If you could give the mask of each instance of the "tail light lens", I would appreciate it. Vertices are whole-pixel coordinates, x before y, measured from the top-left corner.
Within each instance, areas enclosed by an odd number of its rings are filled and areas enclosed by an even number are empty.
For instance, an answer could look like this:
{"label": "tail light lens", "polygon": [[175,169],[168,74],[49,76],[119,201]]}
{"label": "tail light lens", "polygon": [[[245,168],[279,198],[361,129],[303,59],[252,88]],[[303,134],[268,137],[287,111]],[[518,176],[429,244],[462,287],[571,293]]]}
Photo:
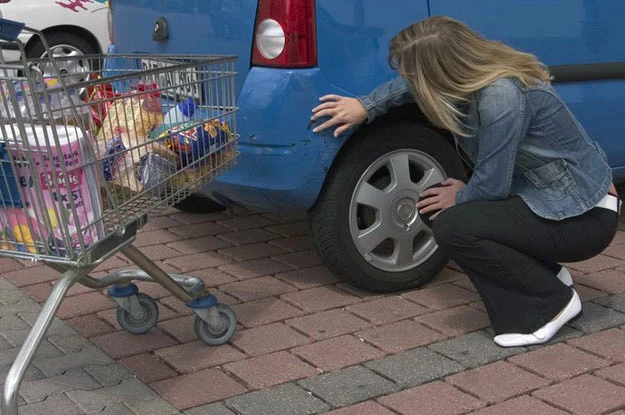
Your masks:
{"label": "tail light lens", "polygon": [[316,31],[315,16],[315,0],[260,0],[257,13],[254,46],[252,56],[252,65],[263,66],[293,68],[313,67],[317,65]]}

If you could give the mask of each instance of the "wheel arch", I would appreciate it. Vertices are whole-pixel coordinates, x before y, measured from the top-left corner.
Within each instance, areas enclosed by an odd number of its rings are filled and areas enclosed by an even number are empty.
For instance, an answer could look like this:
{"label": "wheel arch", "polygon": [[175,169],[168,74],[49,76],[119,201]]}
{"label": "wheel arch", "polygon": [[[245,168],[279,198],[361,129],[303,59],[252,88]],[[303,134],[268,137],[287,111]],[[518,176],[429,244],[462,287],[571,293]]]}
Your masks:
{"label": "wheel arch", "polygon": [[314,202],[309,209],[313,209],[320,199],[336,169],[340,168],[340,162],[353,146],[357,145],[360,138],[373,132],[382,130],[394,124],[403,123],[424,126],[435,129],[442,134],[453,147],[455,145],[453,137],[450,133],[432,126],[418,106],[417,104],[407,104],[390,109],[387,113],[378,117],[370,123],[361,125],[346,141],[341,147],[335,156],[328,170],[323,182],[321,189]]}
{"label": "wheel arch", "polygon": [[[51,35],[53,33],[69,33],[73,34],[82,38],[86,41],[92,46],[93,46],[97,53],[102,53],[103,46],[100,45],[98,40],[96,36],[88,30],[84,28],[78,26],[70,25],[56,25],[58,26],[53,26],[43,29],[42,31],[46,37]],[[34,44],[39,41],[39,36],[31,36],[26,45],[26,51],[33,47]]]}

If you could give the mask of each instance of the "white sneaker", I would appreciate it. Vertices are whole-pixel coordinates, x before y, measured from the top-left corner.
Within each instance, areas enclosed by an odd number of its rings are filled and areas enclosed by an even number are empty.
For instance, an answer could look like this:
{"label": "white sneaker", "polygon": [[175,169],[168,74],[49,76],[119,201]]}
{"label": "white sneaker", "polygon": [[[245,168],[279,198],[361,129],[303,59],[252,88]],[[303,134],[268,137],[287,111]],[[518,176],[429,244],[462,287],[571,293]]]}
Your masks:
{"label": "white sneaker", "polygon": [[566,286],[571,287],[573,286],[573,282],[572,277],[570,273],[567,268],[563,266],[560,270],[556,276],[560,281],[566,285]]}
{"label": "white sneaker", "polygon": [[562,311],[551,321],[531,334],[507,333],[498,335],[494,337],[495,343],[503,347],[513,347],[526,346],[545,343],[549,340],[568,322],[579,314],[582,308],[580,299],[576,291],[572,289],[573,293],[572,298]]}

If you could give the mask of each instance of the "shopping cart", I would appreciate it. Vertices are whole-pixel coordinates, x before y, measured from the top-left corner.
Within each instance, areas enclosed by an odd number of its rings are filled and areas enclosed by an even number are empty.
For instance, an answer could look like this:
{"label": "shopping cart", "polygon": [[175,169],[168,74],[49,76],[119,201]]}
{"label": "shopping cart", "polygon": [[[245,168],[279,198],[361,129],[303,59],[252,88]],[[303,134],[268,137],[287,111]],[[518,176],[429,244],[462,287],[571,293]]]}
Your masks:
{"label": "shopping cart", "polygon": [[[132,244],[138,231],[146,222],[147,215],[174,204],[233,166],[237,156],[234,56],[120,55],[54,57],[42,33],[16,22],[0,19],[0,39],[14,43],[21,52],[21,61],[9,63],[0,58],[0,256],[38,261],[58,271],[60,275],[5,379],[2,414],[17,415],[17,393],[24,374],[69,288],[77,282],[95,290],[108,287],[108,295],[118,304],[117,319],[121,327],[131,333],[145,333],[154,326],[158,318],[158,308],[155,300],[139,291],[133,281],[152,281],[160,284],[195,311],[195,333],[208,345],[220,345],[230,340],[236,328],[235,314],[206,290],[202,279],[166,273]],[[121,252],[141,270],[124,270],[99,278],[88,276],[92,269],[117,252]],[[41,38],[47,52],[42,59],[27,59],[24,45],[17,38],[22,31],[28,31]],[[113,60],[117,69],[107,67]]]}

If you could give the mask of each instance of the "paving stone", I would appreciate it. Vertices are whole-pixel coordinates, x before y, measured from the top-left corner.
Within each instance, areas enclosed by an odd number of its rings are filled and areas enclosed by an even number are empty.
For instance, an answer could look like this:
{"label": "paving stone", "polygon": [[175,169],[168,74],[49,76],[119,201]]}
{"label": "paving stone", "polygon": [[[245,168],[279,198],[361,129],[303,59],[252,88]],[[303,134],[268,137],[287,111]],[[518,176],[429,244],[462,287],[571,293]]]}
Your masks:
{"label": "paving stone", "polygon": [[287,324],[317,340],[334,337],[345,334],[351,333],[372,326],[370,323],[342,309],[334,309],[292,319],[286,321]]}
{"label": "paving stone", "polygon": [[22,287],[26,286],[51,281],[56,281],[59,277],[59,273],[56,271],[46,266],[38,266],[4,273],[1,275],[8,281],[18,287]]}
{"label": "paving stone", "polygon": [[[46,377],[39,369],[35,367],[31,364],[27,368],[22,381],[32,381],[36,380],[45,379]],[[0,385],[4,385],[5,381],[11,366],[11,364],[7,364],[5,365],[0,365]],[[0,389],[0,396],[2,392]]]}
{"label": "paving stone", "polygon": [[315,250],[315,246],[313,238],[309,235],[300,236],[287,238],[283,239],[273,240],[269,244],[279,247],[284,250],[294,252]]}
{"label": "paving stone", "polygon": [[238,261],[246,261],[284,254],[285,250],[267,243],[258,243],[256,244],[252,244],[229,248],[225,248],[218,251],[218,253],[228,257],[234,258]]}
{"label": "paving stone", "polygon": [[355,333],[355,336],[366,341],[383,350],[390,353],[398,353],[412,348],[429,344],[439,341],[445,338],[446,336],[429,328],[422,324],[412,320],[405,320]]}
{"label": "paving stone", "polygon": [[593,333],[625,324],[625,314],[613,310],[594,303],[588,303],[583,305],[583,315],[578,319],[569,323],[570,326],[584,333]]}
{"label": "paving stone", "polygon": [[102,411],[96,413],[99,415],[135,415],[128,407],[123,404],[119,403],[115,404],[109,405]]}
{"label": "paving stone", "polygon": [[615,329],[610,329],[605,331],[586,336],[568,341],[572,345],[594,354],[613,361],[625,362],[625,349],[623,346],[625,343],[625,330]]}
{"label": "paving stone", "polygon": [[458,363],[440,355],[426,348],[418,348],[366,363],[363,365],[404,387],[410,387],[418,385],[462,371],[464,368]]}
{"label": "paving stone", "polygon": [[59,348],[62,352],[66,354],[71,353],[77,353],[82,351],[86,348],[94,347],[93,345],[89,340],[82,336],[78,335],[54,335],[52,336],[48,336],[49,341]]}
{"label": "paving stone", "polygon": [[26,293],[37,302],[43,303],[48,297],[52,288],[52,284],[49,282],[43,282],[45,283],[36,284],[22,287],[22,291]]}
{"label": "paving stone", "polygon": [[498,346],[493,342],[492,337],[483,331],[478,331],[459,337],[447,340],[430,345],[429,348],[445,356],[458,362],[466,368],[473,368],[520,353],[524,353],[527,349],[519,347],[511,348],[502,348]]}
{"label": "paving stone", "polygon": [[595,273],[602,270],[616,267],[622,264],[622,260],[605,255],[601,254],[590,259],[585,261],[572,263],[568,264],[563,264],[570,268],[581,271],[585,273]]}
{"label": "paving stone", "polygon": [[346,307],[346,310],[355,314],[360,317],[377,324],[384,324],[406,319],[422,314],[428,311],[425,307],[418,305],[399,296],[390,296]]}
{"label": "paving stone", "polygon": [[119,384],[124,380],[132,378],[132,374],[119,364],[114,364],[112,365],[93,365],[87,366],[83,369],[104,387],[113,386]]}
{"label": "paving stone", "polygon": [[595,375],[621,385],[625,387],[625,363],[624,363],[602,369],[596,372]]}
{"label": "paving stone", "polygon": [[33,364],[47,376],[56,376],[70,369],[84,367],[91,364],[96,365],[100,364],[104,365],[113,363],[113,360],[107,355],[96,347],[89,347],[78,353],[74,353],[48,358],[36,356],[33,361]]}
{"label": "paving stone", "polygon": [[477,399],[461,391],[446,383],[436,381],[434,382],[383,397],[377,400],[382,404],[403,415],[459,415],[485,406],[485,404]]}
{"label": "paving stone", "polygon": [[303,269],[313,267],[322,264],[322,260],[317,254],[316,252],[311,250],[312,251],[306,251],[281,255],[273,257],[275,260],[290,266],[296,269]]}
{"label": "paving stone", "polygon": [[575,288],[580,298],[583,303],[592,301],[596,299],[604,297],[609,294],[605,292],[592,288],[576,282],[575,284]]}
{"label": "paving stone", "polygon": [[252,244],[262,242],[266,242],[280,238],[280,236],[274,233],[261,229],[255,228],[257,229],[250,229],[242,231],[225,233],[219,235],[219,238],[227,241],[233,244],[239,245]]}
{"label": "paving stone", "polygon": [[533,397],[526,395],[524,395],[519,397],[508,400],[480,410],[471,413],[474,415],[501,415],[520,414],[543,415],[565,415],[568,413],[547,404]]}
{"label": "paving stone", "polygon": [[605,297],[595,300],[595,302],[601,305],[606,307],[611,308],[622,313],[625,313],[625,294],[614,295]]}
{"label": "paving stone", "polygon": [[385,353],[351,336],[347,335],[311,344],[294,348],[290,351],[325,371],[330,371],[382,357]]}
{"label": "paving stone", "polygon": [[411,291],[401,295],[403,297],[422,305],[430,309],[436,310],[445,308],[449,308],[475,301],[481,298],[475,292],[458,287],[449,283],[443,284]]}
{"label": "paving stone", "polygon": [[366,401],[358,404],[328,412],[327,411],[326,415],[394,415],[395,413],[385,408],[376,402],[372,401]]}
{"label": "paving stone", "polygon": [[[238,281],[234,277],[222,271],[215,267],[192,271],[192,276],[199,278],[203,281],[206,287],[215,287],[231,283]],[[176,301],[185,304],[179,300]]]}
{"label": "paving stone", "polygon": [[49,397],[44,401],[26,405],[19,407],[19,415],[49,415],[53,414],[74,415],[84,415],[84,412],[79,407],[63,394],[53,395]]}
{"label": "paving stone", "polygon": [[119,331],[90,339],[105,352],[115,359],[171,346],[177,343],[175,340],[157,328],[140,335],[136,335],[123,331]]}
{"label": "paving stone", "polygon": [[161,359],[180,373],[192,373],[202,369],[215,366],[234,361],[245,359],[246,355],[229,345],[225,344],[218,347],[211,347],[196,339],[196,341],[192,342],[159,349],[154,352],[155,356]]}
{"label": "paving stone", "polygon": [[136,355],[121,359],[119,362],[142,381],[149,384],[150,383],[176,376],[178,373],[156,356],[150,353],[143,353],[145,354]]}
{"label": "paving stone", "polygon": [[618,409],[625,404],[625,388],[613,384],[593,376],[586,374],[534,392],[534,396],[555,406],[559,407],[576,414],[601,414],[609,411]]}
{"label": "paving stone", "polygon": [[225,374],[221,370],[211,368],[190,374],[179,376],[153,383],[150,386],[155,390],[177,409],[182,410],[201,405],[218,401],[232,396],[241,394],[247,391],[245,387]]}
{"label": "paving stone", "polygon": [[233,260],[225,256],[215,252],[205,252],[203,253],[199,253],[188,255],[180,256],[168,259],[166,263],[175,267],[183,273],[193,272],[194,271],[224,265],[233,262]]}
{"label": "paving stone", "polygon": [[348,293],[333,286],[323,286],[282,295],[281,299],[287,301],[308,312],[316,312],[334,308],[343,307],[359,301],[358,298]]}
{"label": "paving stone", "polygon": [[134,415],[169,415],[180,414],[180,412],[170,404],[162,398],[158,397],[159,398],[144,400],[140,400],[135,399],[124,402],[131,410]]}
{"label": "paving stone", "polygon": [[[0,274],[2,274],[13,271],[19,270],[24,268],[21,262],[6,257],[2,257],[4,258],[0,258]],[[11,287],[16,288],[14,285],[9,282],[4,278],[0,278],[0,289],[11,289]]]}
{"label": "paving stone", "polygon": [[456,336],[491,326],[487,314],[475,308],[464,305],[438,311],[416,317],[416,320],[449,336]]}
{"label": "paving stone", "polygon": [[100,384],[97,382],[82,369],[73,369],[62,375],[39,380],[23,382],[19,389],[19,393],[28,403],[40,401],[51,395],[59,394],[64,392],[78,389],[83,390],[95,389],[100,387]]}
{"label": "paving stone", "polygon": [[233,276],[239,280],[243,280],[262,276],[271,275],[293,269],[286,265],[268,258],[264,259],[262,259],[251,261],[241,262],[220,266],[219,269]]}
{"label": "paving stone", "polygon": [[197,340],[197,336],[194,330],[194,324],[195,316],[194,314],[158,323],[158,327],[173,337],[180,343],[188,343]]}
{"label": "paving stone", "polygon": [[115,303],[107,297],[97,292],[93,292],[85,294],[65,298],[57,313],[58,317],[64,319],[85,315],[117,307]]}
{"label": "paving stone", "polygon": [[127,402],[131,400],[144,400],[155,399],[156,395],[152,390],[137,379],[128,379],[123,381],[119,385],[87,391],[83,391],[77,390],[66,392],[67,396],[86,413],[102,411],[110,405]]}
{"label": "paving stone", "polygon": [[322,265],[288,272],[277,273],[275,277],[297,287],[302,290],[315,287],[333,284],[341,280],[326,267]]}
{"label": "paving stone", "polygon": [[252,356],[258,356],[298,346],[310,342],[307,337],[293,330],[282,323],[276,323],[239,331],[237,331],[231,341],[232,344],[246,353]]}
{"label": "paving stone", "polygon": [[216,223],[210,222],[204,222],[195,224],[179,226],[178,227],[170,228],[168,231],[176,235],[180,238],[187,239],[191,239],[198,238],[206,236],[211,236],[229,232],[229,229]]}
{"label": "paving stone", "polygon": [[330,404],[334,407],[340,407],[350,405],[398,391],[399,386],[368,369],[361,366],[355,366],[349,368],[303,380],[297,383]]}
{"label": "paving stone", "polygon": [[302,311],[279,299],[271,298],[267,298],[233,306],[233,310],[237,317],[237,321],[245,327],[253,327],[284,320],[301,315]]}
{"label": "paving stone", "polygon": [[213,236],[208,236],[200,238],[192,239],[187,239],[168,243],[167,246],[170,247],[183,254],[192,254],[202,252],[212,251],[233,246],[232,244],[226,241]]}
{"label": "paving stone", "polygon": [[[596,289],[610,293],[622,293],[625,289],[625,272],[614,269],[610,269],[599,272],[595,272],[577,277],[576,280],[585,285],[587,285]],[[625,254],[623,247],[616,248],[624,253],[620,255]],[[623,263],[623,257],[619,262]]]}
{"label": "paving stone", "polygon": [[264,228],[270,231],[285,236],[296,236],[305,235],[309,233],[309,229],[308,225],[306,221],[301,221],[295,222],[275,226],[271,226]]}
{"label": "paving stone", "polygon": [[314,367],[285,351],[274,353],[231,363],[224,365],[223,368],[245,382],[251,389],[262,389],[279,384],[316,375],[320,372]]}
{"label": "paving stone", "polygon": [[547,378],[555,380],[564,380],[592,370],[607,366],[610,362],[565,344],[557,344],[509,358],[509,362]]}
{"label": "paving stone", "polygon": [[245,302],[267,297],[278,296],[298,290],[293,286],[285,283],[271,276],[267,276],[233,283],[220,286],[223,291]]}
{"label": "paving stone", "polygon": [[184,415],[237,415],[230,410],[224,405],[221,402],[212,404],[200,406],[184,411]]}
{"label": "paving stone", "polygon": [[88,315],[84,316],[80,316],[65,321],[70,325],[82,335],[89,338],[107,334],[118,330],[118,329],[110,325],[95,315]]}
{"label": "paving stone", "polygon": [[234,410],[241,415],[297,415],[314,414],[329,410],[330,406],[313,396],[303,389],[291,383],[290,383],[263,390],[249,393],[225,400],[226,405]]}
{"label": "paving stone", "polygon": [[500,402],[508,399],[548,385],[550,381],[505,362],[496,362],[474,369],[449,376],[446,380],[449,383],[478,397],[483,401],[491,403]]}

